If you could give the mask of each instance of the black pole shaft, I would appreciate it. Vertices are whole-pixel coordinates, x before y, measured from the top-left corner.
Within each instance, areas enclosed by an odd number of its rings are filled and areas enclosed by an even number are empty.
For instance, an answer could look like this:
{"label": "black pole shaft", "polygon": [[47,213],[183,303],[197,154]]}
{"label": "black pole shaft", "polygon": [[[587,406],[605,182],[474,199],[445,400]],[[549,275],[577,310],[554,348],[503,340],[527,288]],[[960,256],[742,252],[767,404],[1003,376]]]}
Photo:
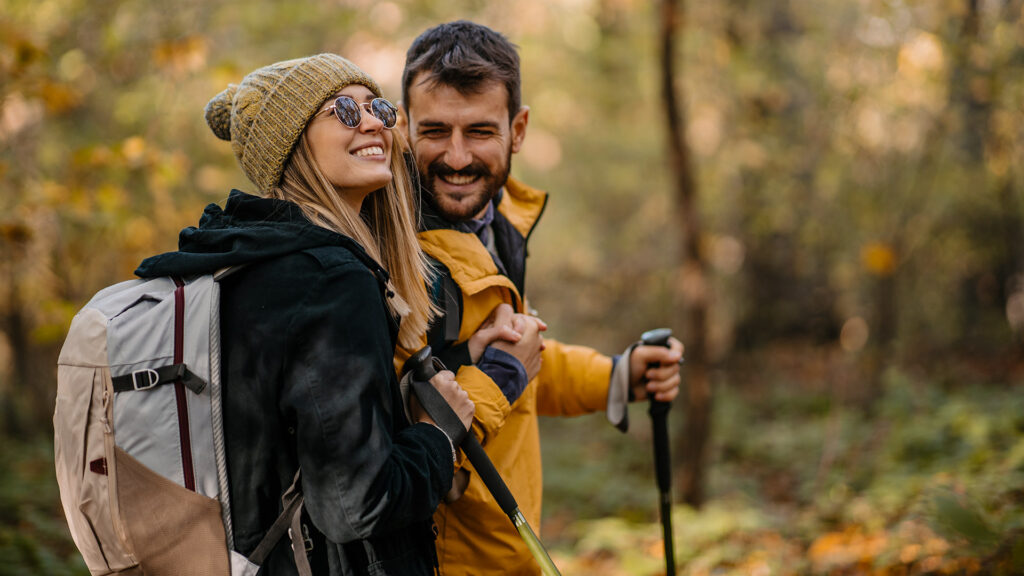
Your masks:
{"label": "black pole shaft", "polygon": [[[476,470],[479,476],[493,496],[504,513],[513,521],[518,508],[516,500],[487,455],[476,437],[471,433],[466,433],[459,446]],[[413,391],[423,404],[431,401],[427,398],[436,395],[440,401],[445,402],[440,394],[429,382],[432,375],[420,381],[418,373],[412,383]],[[442,429],[447,431],[451,425],[461,426],[461,422],[451,409],[435,414],[427,410],[435,421]],[[455,423],[447,422],[449,416],[453,418]]]}
{"label": "black pole shaft", "polygon": [[670,404],[665,402],[651,401],[649,409],[652,423],[655,469],[660,498],[660,517],[662,522],[667,575],[674,576],[675,572],[674,549],[671,516],[671,465],[669,451],[667,424],[667,414]]}
{"label": "black pole shaft", "polygon": [[[651,395],[648,411],[651,418],[654,449],[654,458],[656,478],[659,491],[660,517],[663,529],[663,537],[667,576],[675,576],[674,543],[672,530],[671,509],[671,464],[667,418],[672,403],[659,401]],[[669,347],[670,329],[659,329],[643,333],[641,340],[643,345]],[[648,368],[658,367],[653,362]]]}

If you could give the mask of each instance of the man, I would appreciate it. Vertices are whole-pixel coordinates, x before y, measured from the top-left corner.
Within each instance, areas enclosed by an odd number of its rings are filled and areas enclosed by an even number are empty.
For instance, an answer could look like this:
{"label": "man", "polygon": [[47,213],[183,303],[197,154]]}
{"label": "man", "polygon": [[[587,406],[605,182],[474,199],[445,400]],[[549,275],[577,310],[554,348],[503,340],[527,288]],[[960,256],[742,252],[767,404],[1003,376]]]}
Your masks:
{"label": "man", "polygon": [[[515,47],[503,36],[484,26],[460,20],[427,30],[409,48],[402,82],[403,102],[411,147],[420,173],[423,219],[419,242],[441,273],[434,284],[434,300],[444,315],[433,324],[426,339],[477,405],[473,430],[514,495],[531,526],[539,528],[541,504],[541,467],[537,415],[578,415],[607,409],[621,429],[626,397],[670,401],[677,395],[682,345],[673,338],[670,348],[637,346],[616,361],[589,348],[564,345],[541,337],[547,325],[529,314],[524,294],[526,243],[546,204],[546,195],[509,177],[511,155],[521,150],[530,110],[521,104],[519,62]],[[527,548],[467,461],[461,462],[454,489],[436,513],[440,570],[443,575],[538,574],[539,569]],[[399,351],[398,363],[413,352]]]}

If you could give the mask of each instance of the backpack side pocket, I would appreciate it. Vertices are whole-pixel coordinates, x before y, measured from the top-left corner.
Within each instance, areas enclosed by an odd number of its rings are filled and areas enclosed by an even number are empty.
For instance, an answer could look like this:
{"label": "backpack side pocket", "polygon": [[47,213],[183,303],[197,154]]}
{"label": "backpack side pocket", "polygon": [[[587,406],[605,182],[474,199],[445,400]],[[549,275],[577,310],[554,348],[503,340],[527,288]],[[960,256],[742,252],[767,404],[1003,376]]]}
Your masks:
{"label": "backpack side pocket", "polygon": [[93,576],[116,573],[138,564],[127,544],[123,527],[118,514],[115,494],[116,482],[113,458],[113,440],[111,424],[112,392],[108,385],[110,378],[106,363],[106,319],[100,312],[86,309],[75,318],[58,364],[58,380],[54,421],[55,443],[55,467],[62,503],[71,534]]}

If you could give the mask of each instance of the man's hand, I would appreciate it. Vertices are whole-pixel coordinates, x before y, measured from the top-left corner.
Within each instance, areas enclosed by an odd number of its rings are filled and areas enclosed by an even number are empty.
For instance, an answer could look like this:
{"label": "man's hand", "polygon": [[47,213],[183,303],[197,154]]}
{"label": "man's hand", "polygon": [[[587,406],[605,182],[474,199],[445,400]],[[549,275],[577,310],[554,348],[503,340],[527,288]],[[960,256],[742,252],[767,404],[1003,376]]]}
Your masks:
{"label": "man's hand", "polygon": [[[457,382],[454,375],[451,371],[445,370],[439,372],[430,380],[430,384],[434,386],[459,418],[464,427],[468,430],[472,422],[475,411],[475,405],[464,390]],[[410,397],[410,414],[415,422],[422,422],[437,425],[422,407],[414,393]]]}
{"label": "man's hand", "polygon": [[[630,355],[630,385],[636,400],[642,400],[653,394],[656,400],[664,402],[670,402],[677,396],[680,383],[679,365],[683,352],[683,344],[675,338],[669,338],[669,349],[661,346],[636,346]],[[654,367],[648,368],[649,364],[653,363]]]}
{"label": "man's hand", "polygon": [[492,347],[507,353],[517,358],[523,366],[527,374],[527,381],[532,380],[540,370],[541,364],[541,352],[544,348],[543,339],[539,333],[547,330],[547,325],[539,318],[522,314],[515,314],[512,319],[512,328],[521,336],[517,342],[510,342],[501,340],[490,343]]}
{"label": "man's hand", "polygon": [[468,349],[472,362],[476,364],[486,348],[496,341],[503,341],[515,343],[520,340],[522,334],[513,327],[514,310],[510,305],[503,303],[496,307],[488,318],[468,340]]}

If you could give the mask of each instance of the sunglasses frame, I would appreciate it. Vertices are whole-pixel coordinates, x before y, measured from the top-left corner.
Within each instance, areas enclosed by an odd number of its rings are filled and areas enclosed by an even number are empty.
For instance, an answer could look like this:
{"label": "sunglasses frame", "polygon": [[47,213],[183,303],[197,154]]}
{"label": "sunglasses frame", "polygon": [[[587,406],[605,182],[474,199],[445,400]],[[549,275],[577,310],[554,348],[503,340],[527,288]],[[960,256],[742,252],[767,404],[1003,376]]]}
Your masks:
{"label": "sunglasses frame", "polygon": [[[334,117],[343,125],[349,128],[356,129],[361,125],[363,118],[364,111],[368,113],[382,123],[383,129],[390,130],[397,124],[397,107],[383,97],[377,97],[368,102],[360,103],[356,99],[346,95],[336,97],[330,107],[318,111],[311,120],[316,118],[325,113],[333,113]],[[357,108],[360,112],[359,121],[355,126],[351,126],[343,120],[341,116],[338,112],[338,102],[343,99],[351,101],[356,104]],[[386,122],[375,114],[373,107],[377,101],[381,101],[390,109],[395,113],[395,120],[391,126],[388,126]]]}

